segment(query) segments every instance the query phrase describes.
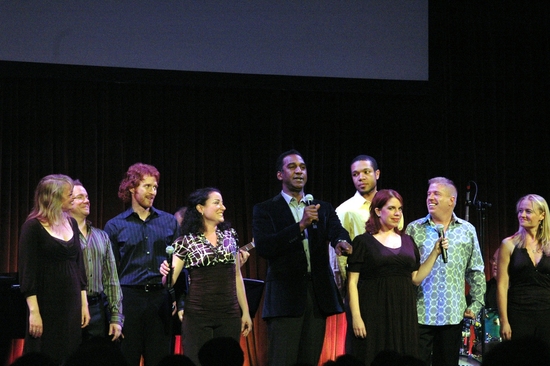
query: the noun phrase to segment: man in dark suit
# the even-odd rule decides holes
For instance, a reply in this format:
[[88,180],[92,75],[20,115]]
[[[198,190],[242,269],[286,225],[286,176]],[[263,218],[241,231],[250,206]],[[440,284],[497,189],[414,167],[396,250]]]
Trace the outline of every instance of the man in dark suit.
[[342,226],[332,206],[326,202],[314,200],[311,204],[304,199],[304,187],[307,181],[307,171],[305,162],[300,153],[295,150],[290,150],[280,155],[277,161],[277,177],[282,183],[282,192],[268,201],[255,205],[253,213],[253,233],[258,254],[268,260],[265,297],[262,317],[267,321],[269,342],[268,351],[268,365],[273,366],[289,366],[297,363],[318,364],[324,340],[326,317],[330,315],[343,312],[342,300],[336,286],[329,262],[328,241],[334,247],[337,255],[350,254],[352,250],[348,233]]

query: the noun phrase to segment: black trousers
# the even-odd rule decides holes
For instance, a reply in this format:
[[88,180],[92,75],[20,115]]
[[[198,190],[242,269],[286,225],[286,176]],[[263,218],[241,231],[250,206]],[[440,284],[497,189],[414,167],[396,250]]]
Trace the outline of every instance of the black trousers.
[[100,298],[91,302],[89,301],[88,307],[90,315],[90,321],[88,326],[82,329],[82,338],[84,342],[94,337],[107,337],[109,324],[106,315],[106,309],[103,300],[101,296],[98,297]]
[[198,354],[201,347],[208,341],[214,338],[221,337],[230,337],[240,342],[241,317],[230,317],[210,318],[200,317],[192,315],[184,314],[181,333],[181,341],[183,350],[183,354],[190,358],[196,365],[200,365]]
[[419,355],[421,359],[426,365],[439,366],[454,366],[458,365],[462,337],[462,329],[463,327],[462,322],[455,325],[434,326],[426,325],[419,325]]
[[299,363],[314,365],[318,364],[322,350],[324,340],[326,324],[326,317],[321,314],[316,303],[311,282],[309,282],[306,309],[304,313],[301,317],[283,317],[271,318],[267,320],[269,345],[268,346],[268,366],[289,366]]
[[122,285],[123,299],[123,309],[125,317],[123,330],[124,338],[121,343],[121,348],[122,352],[130,366],[139,366],[141,357],[143,354],[145,366],[156,366],[163,358],[171,353],[171,317],[170,311],[171,307],[171,300],[166,290],[155,290],[150,292],[146,292],[142,289],[130,288]]

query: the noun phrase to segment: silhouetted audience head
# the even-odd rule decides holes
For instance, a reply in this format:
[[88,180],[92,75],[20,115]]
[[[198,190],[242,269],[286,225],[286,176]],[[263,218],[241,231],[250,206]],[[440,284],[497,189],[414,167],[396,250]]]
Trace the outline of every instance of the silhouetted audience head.
[[425,366],[423,361],[413,356],[408,355],[404,355],[396,351],[390,350],[386,350],[378,353],[372,362],[370,366]]
[[190,358],[184,355],[178,354],[173,354],[165,357],[161,360],[157,366],[197,366]]
[[340,366],[366,366],[365,363],[360,360],[356,357],[352,355],[348,354],[344,354],[337,357],[335,361],[335,365]]
[[370,366],[397,366],[401,360],[402,356],[399,352],[395,351],[385,350],[380,352],[379,352],[372,361]]
[[14,361],[10,366],[57,366],[58,364],[50,357],[44,353],[40,352],[30,352],[21,356]]
[[550,345],[540,339],[533,337],[526,337],[524,338],[514,339],[497,344],[483,355],[482,366],[545,366],[550,364]]
[[63,366],[129,366],[117,343],[113,342],[109,339],[102,337],[94,337],[82,343],[75,353],[69,357]]
[[241,348],[239,342],[230,337],[216,337],[206,342],[199,350],[198,356],[201,366],[217,366],[221,365],[230,366],[242,366],[244,363],[244,353]]

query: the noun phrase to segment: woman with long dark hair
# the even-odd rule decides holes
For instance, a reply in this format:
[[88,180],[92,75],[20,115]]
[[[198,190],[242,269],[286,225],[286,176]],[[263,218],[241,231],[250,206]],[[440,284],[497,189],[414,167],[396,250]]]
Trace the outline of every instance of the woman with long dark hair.
[[[175,249],[173,263],[173,282],[177,281],[183,268],[187,269],[189,274],[189,287],[185,301],[182,325],[182,343],[184,354],[190,358],[198,365],[198,353],[201,346],[210,339],[218,337],[231,337],[239,341],[240,335],[247,336],[253,324],[249,312],[244,285],[240,269],[238,239],[236,231],[224,220],[225,208],[220,190],[213,188],[201,188],[190,194],[185,215],[180,230],[180,236],[174,243]],[[168,265],[165,261],[160,269],[164,283],[168,270]]]

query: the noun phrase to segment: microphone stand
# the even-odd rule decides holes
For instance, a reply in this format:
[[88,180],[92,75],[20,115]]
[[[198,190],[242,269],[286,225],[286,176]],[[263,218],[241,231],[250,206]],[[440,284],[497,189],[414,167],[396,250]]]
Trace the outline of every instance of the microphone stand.
[[[466,220],[469,221],[469,206],[474,207],[478,213],[477,217],[478,221],[478,239],[481,253],[482,253],[485,245],[486,232],[487,228],[487,209],[493,206],[491,203],[477,200],[477,195],[478,189],[477,185],[475,181],[469,181],[467,187],[468,191],[466,197]],[[482,337],[481,342],[481,346],[482,357],[485,352],[485,340],[486,336],[485,333],[486,329],[485,324],[485,319],[488,315],[484,306],[481,313],[481,331]],[[474,198],[471,202],[469,199],[469,195],[470,183],[474,184],[476,190],[475,191]]]

